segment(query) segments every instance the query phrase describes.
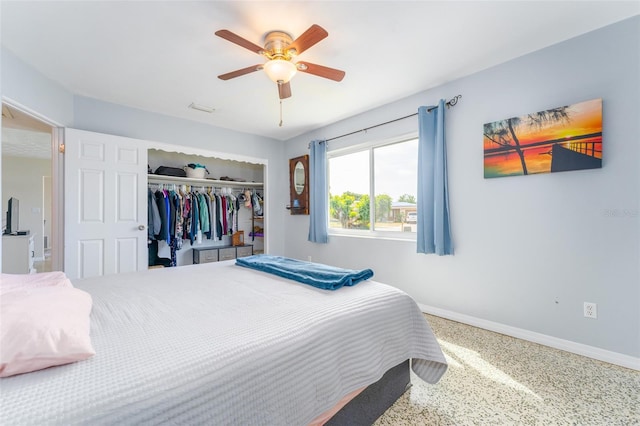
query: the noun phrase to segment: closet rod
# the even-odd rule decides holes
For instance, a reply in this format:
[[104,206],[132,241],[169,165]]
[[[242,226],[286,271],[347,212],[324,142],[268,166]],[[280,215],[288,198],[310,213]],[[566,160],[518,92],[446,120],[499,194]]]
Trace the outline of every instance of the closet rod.
[[[382,126],[412,117],[418,115],[418,113],[414,113],[409,115],[391,120],[365,128],[345,134],[328,139],[325,140],[325,142],[331,141],[358,133]],[[461,95],[457,95],[444,104],[449,108],[456,105],[458,101],[462,96]],[[436,106],[431,108],[426,111],[430,112],[433,110],[439,108]]]

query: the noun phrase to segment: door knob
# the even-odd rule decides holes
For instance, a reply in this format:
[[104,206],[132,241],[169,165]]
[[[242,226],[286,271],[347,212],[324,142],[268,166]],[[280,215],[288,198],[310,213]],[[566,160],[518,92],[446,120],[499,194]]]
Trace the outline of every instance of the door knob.
[[145,225],[140,225],[139,224],[138,229],[141,231],[145,230]]

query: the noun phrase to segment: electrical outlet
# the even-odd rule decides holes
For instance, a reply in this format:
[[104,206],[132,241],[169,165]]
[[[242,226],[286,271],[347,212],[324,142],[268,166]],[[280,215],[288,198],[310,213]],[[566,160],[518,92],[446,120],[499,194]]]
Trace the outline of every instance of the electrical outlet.
[[595,303],[588,302],[584,302],[584,317],[595,319],[597,319],[597,304]]

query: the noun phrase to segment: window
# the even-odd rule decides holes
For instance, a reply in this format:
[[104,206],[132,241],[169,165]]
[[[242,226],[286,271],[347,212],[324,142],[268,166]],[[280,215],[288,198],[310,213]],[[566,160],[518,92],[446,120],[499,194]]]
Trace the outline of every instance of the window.
[[372,144],[362,147],[339,150],[328,153],[329,181],[329,232],[386,237],[415,239],[417,207],[417,165],[418,141],[415,137],[410,139],[406,138],[386,143]]

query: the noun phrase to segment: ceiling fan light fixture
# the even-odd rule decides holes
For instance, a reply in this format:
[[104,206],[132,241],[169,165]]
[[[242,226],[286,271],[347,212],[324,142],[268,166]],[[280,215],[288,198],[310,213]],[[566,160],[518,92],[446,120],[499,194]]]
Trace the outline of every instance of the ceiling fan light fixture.
[[273,59],[264,64],[264,70],[269,78],[274,82],[279,83],[277,82],[288,83],[295,74],[297,70],[296,66],[292,62],[282,59]]

